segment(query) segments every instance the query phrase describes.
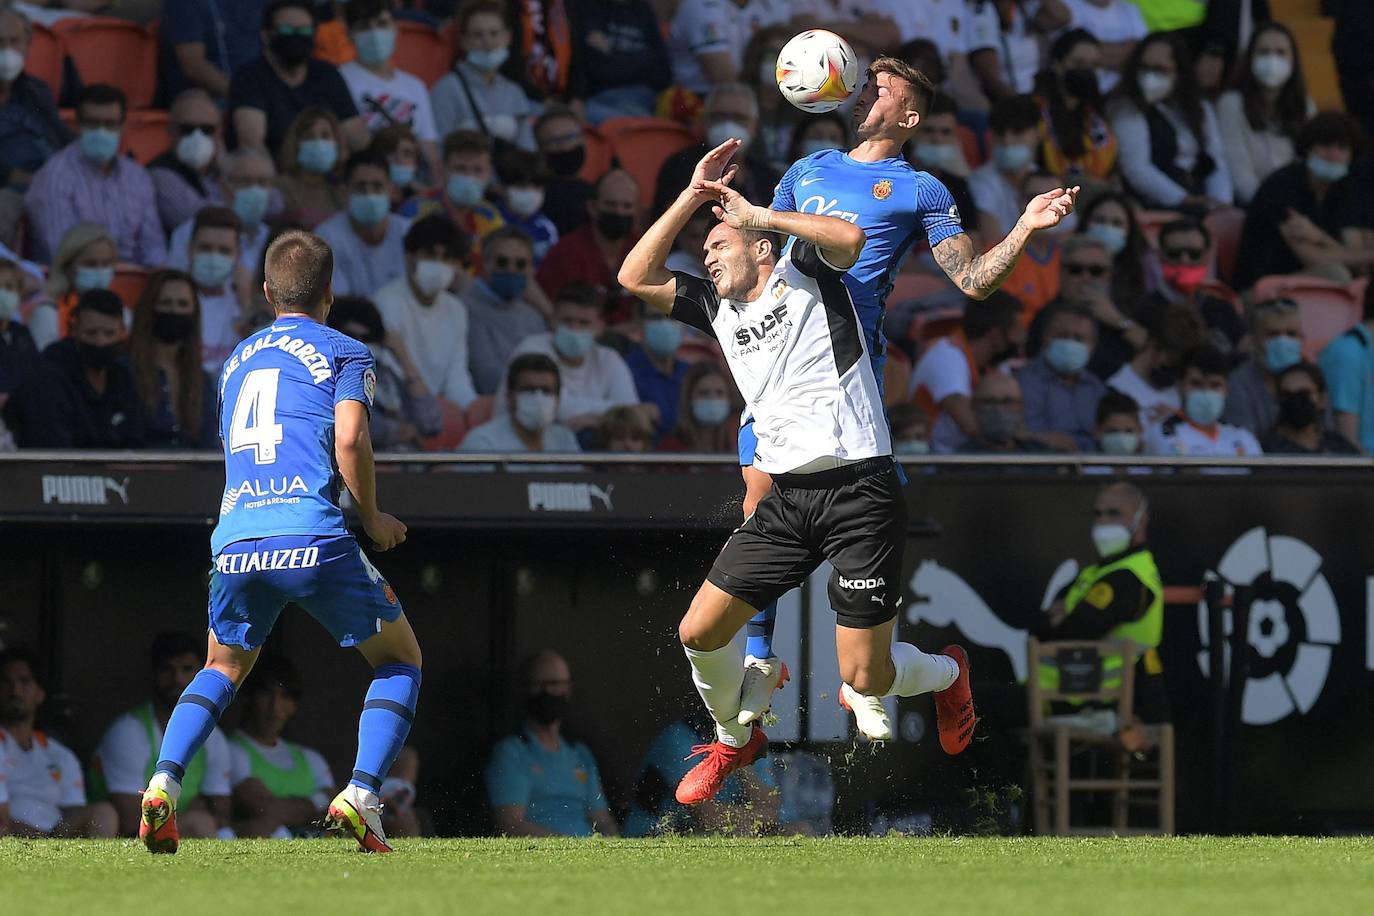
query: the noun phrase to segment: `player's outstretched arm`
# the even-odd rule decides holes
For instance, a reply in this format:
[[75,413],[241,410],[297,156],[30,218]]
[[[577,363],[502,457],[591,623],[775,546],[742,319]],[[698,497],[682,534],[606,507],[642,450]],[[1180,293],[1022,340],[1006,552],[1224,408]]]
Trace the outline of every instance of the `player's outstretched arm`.
[[352,495],[367,534],[378,551],[385,551],[405,542],[407,527],[395,518],[379,510],[376,497],[375,466],[366,407],[361,401],[342,400],[335,405],[335,444],[336,460],[345,483]]
[[706,182],[705,187],[719,199],[720,203],[714,209],[715,215],[732,227],[751,230],[776,232],[814,243],[827,263],[839,270],[847,269],[856,262],[867,240],[864,231],[856,225],[840,218],[788,211],[776,211],[753,204],[723,182]]
[[970,297],[982,300],[997,290],[1015,266],[1033,232],[1054,227],[1072,211],[1080,188],[1076,186],[1068,189],[1057,189],[1033,198],[1012,230],[1002,242],[979,257],[970,238],[962,233],[949,237],[933,248],[932,253],[937,263],[957,286]]

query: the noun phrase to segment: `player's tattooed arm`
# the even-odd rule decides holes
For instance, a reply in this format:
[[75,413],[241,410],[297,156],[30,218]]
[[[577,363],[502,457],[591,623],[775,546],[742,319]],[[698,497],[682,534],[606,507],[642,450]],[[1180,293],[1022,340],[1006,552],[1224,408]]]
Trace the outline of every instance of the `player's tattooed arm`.
[[1072,211],[1079,188],[1057,189],[1032,199],[1022,216],[1004,240],[986,253],[977,256],[971,239],[963,233],[947,238],[933,248],[932,254],[938,265],[963,292],[973,298],[984,299],[999,288],[1014,268],[1033,232],[1055,226]]

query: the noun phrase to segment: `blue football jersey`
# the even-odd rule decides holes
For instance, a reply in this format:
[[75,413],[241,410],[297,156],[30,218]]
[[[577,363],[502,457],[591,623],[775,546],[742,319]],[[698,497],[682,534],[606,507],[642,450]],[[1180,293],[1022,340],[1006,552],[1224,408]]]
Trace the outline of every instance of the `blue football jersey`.
[[912,245],[924,235],[932,247],[963,231],[959,211],[949,191],[938,180],[901,159],[887,159],[872,163],[859,162],[840,150],[824,150],[800,159],[790,167],[777,186],[771,209],[841,217],[863,228],[868,239],[858,260],[845,275],[875,362],[880,364],[884,353],[880,328],[882,310],[896,274]]
[[374,361],[366,345],[305,317],[284,316],[239,344],[223,368],[219,385],[219,427],[225,455],[226,483],[217,526],[212,536],[212,552],[217,556],[225,546],[244,539],[303,534],[325,535],[349,533],[339,503],[341,483],[334,457],[335,405],[342,400],[357,400],[370,409],[375,386]]

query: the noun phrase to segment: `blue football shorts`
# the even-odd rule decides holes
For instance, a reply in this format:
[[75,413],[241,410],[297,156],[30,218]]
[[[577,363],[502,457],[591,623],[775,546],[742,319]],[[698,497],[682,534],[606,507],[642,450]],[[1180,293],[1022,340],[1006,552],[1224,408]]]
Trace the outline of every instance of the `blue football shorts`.
[[295,602],[317,620],[342,647],[356,646],[380,631],[382,623],[396,621],[403,611],[395,592],[373,565],[351,535],[285,535],[233,542],[214,558],[209,589],[209,626],[219,643],[251,650],[263,645],[287,602]]

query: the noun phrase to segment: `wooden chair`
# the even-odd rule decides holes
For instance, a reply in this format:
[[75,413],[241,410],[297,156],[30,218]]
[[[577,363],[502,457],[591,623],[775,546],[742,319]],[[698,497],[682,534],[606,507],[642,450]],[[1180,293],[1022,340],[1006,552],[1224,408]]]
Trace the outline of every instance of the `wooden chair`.
[[[1172,724],[1142,727],[1157,760],[1146,764],[1123,750],[1117,735],[1106,735],[1048,717],[1049,702],[1060,700],[1096,701],[1115,705],[1117,723],[1131,723],[1135,666],[1139,654],[1133,643],[1122,641],[1070,641],[1043,643],[1033,638],[1028,641],[1029,741],[1035,830],[1038,835],[1110,835],[1174,833],[1175,777],[1175,744]],[[1112,824],[1106,828],[1072,824],[1070,800],[1074,793],[1112,793]],[[1074,754],[1092,750],[1108,760],[1115,775],[1105,778],[1072,776],[1071,765]],[[1133,806],[1154,806],[1158,812],[1158,830],[1129,827],[1129,813]],[[1108,688],[1102,685],[1103,658],[1109,655],[1121,655],[1123,664],[1120,686]],[[1053,665],[1060,671],[1060,683],[1056,691],[1041,688],[1038,673],[1042,663]],[[1136,771],[1149,768],[1152,772],[1140,777]]]

